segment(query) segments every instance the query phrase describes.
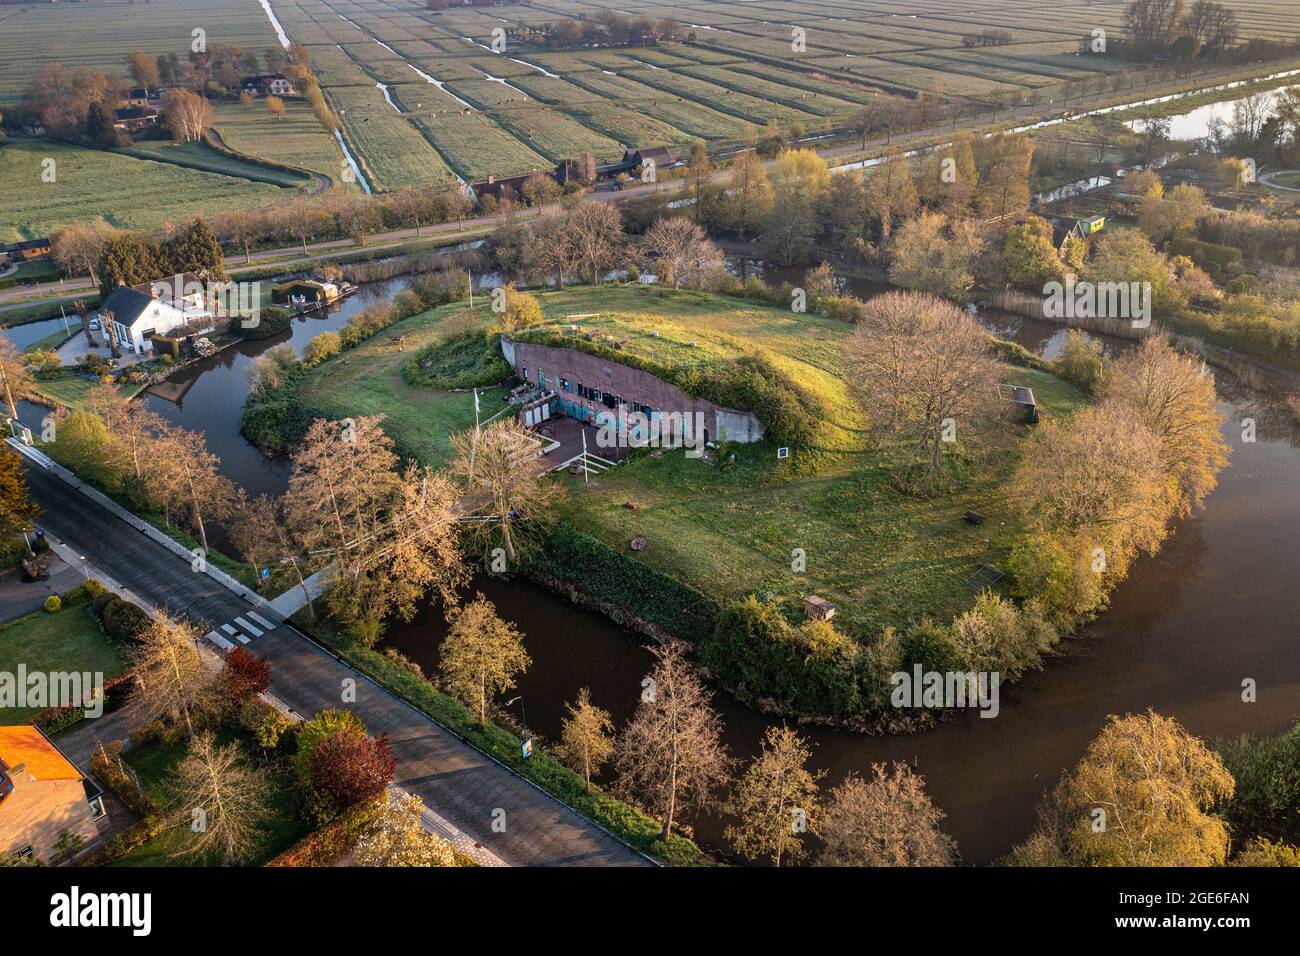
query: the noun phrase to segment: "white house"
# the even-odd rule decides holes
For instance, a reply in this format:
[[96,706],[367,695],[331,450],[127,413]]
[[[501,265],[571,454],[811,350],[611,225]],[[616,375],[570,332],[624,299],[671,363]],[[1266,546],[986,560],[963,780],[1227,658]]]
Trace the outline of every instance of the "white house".
[[106,330],[110,314],[119,348],[143,354],[152,350],[151,334],[166,335],[189,325],[194,332],[209,330],[219,310],[212,303],[201,280],[189,273],[131,287],[118,285],[100,308],[99,317]]

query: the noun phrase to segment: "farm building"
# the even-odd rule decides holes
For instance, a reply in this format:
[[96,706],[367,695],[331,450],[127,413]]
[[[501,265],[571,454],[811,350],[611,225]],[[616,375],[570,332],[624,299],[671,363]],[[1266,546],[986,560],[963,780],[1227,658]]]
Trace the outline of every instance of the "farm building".
[[15,263],[31,261],[49,256],[51,252],[51,244],[49,239],[44,238],[7,244],[0,248],[4,258]]
[[245,76],[240,81],[241,88],[255,94],[281,96],[290,96],[295,95],[295,90],[290,80],[282,73]]
[[755,442],[763,437],[763,427],[754,413],[725,407],[691,396],[648,372],[579,351],[516,341],[502,336],[502,352],[520,380],[532,388],[523,405],[531,412],[531,420],[520,418],[526,426],[556,416],[569,417],[585,423],[598,424],[603,413],[644,414],[652,429],[686,417],[703,423],[703,441]]
[[147,106],[133,106],[115,109],[113,127],[128,132],[134,132],[150,128],[157,125],[159,114],[157,109]]
[[621,161],[597,165],[591,152],[584,152],[581,156],[560,161],[553,170],[538,170],[507,177],[490,176],[484,181],[470,185],[475,200],[489,194],[499,199],[507,195],[518,197],[527,179],[541,171],[562,185],[573,183],[589,187],[601,180],[610,180],[624,173],[636,177],[641,176],[647,168],[663,169],[676,165],[676,156],[665,147],[627,149]]

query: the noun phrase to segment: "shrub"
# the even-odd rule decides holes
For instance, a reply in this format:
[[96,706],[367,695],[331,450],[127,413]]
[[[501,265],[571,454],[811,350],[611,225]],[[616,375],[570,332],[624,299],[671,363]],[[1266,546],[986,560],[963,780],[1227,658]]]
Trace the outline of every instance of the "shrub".
[[253,325],[248,325],[236,319],[234,324],[246,339],[257,340],[268,338],[286,331],[291,326],[292,316],[288,311],[277,307],[268,307],[260,309],[257,323]]
[[751,596],[730,605],[721,613],[713,635],[699,647],[700,663],[725,683],[748,695],[775,699],[781,706],[802,712],[843,717],[861,717],[871,712],[880,699],[885,675],[878,671],[875,660],[852,638],[835,629],[829,622],[812,620],[795,627],[788,622],[778,604]]
[[61,610],[62,602],[58,595],[49,595],[44,603],[44,608],[47,612],[56,613]]
[[1300,844],[1300,814],[1295,809],[1300,806],[1300,722],[1284,732],[1270,737],[1245,736],[1215,743],[1215,747],[1236,782],[1236,793],[1222,810],[1231,827],[1235,843],[1240,847],[1255,837]]
[[133,642],[150,621],[149,614],[133,603],[121,599],[114,595],[103,606],[100,616],[105,630],[109,637],[120,642]]
[[303,364],[311,368],[330,358],[339,354],[342,348],[342,341],[339,334],[331,331],[321,333],[309,342],[303,350]]
[[564,524],[559,522],[535,557],[524,557],[523,566],[525,573],[543,580],[551,579],[583,591],[594,600],[623,610],[655,628],[692,643],[699,643],[712,635],[720,608],[703,594]]
[[227,655],[220,685],[221,693],[225,700],[234,706],[266,690],[269,686],[270,668],[268,660],[253,653],[242,647],[237,647]]

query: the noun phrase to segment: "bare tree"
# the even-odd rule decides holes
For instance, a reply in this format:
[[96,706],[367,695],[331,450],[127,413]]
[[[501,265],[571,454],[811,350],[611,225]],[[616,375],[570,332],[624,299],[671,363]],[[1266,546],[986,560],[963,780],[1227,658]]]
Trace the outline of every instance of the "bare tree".
[[992,353],[987,334],[975,321],[950,303],[925,294],[893,292],[874,298],[865,306],[860,324],[844,344],[844,358],[861,405],[872,418],[872,427],[878,436],[898,435],[913,450],[907,466],[919,460],[926,463],[929,483],[938,478],[945,446],[976,439],[994,412],[1000,368]]
[[320,568],[333,563],[338,573],[327,595],[332,611],[356,629],[364,641],[377,640],[383,620],[391,614],[410,620],[420,599],[433,589],[447,606],[454,604],[466,574],[456,535],[457,488],[447,477],[412,464],[399,474],[392,440],[381,431],[382,415],[332,422],[318,418],[292,456],[293,467],[284,504],[289,529],[309,567]]
[[516,558],[516,532],[521,523],[531,521],[544,522],[549,519],[551,506],[559,492],[558,486],[548,478],[537,460],[537,442],[512,419],[502,418],[477,431],[468,431],[451,437],[454,456],[450,471],[465,484],[464,510],[488,519],[477,523],[493,541],[498,533],[507,560],[512,565]]
[[661,281],[671,282],[675,290],[684,285],[691,288],[704,288],[710,279],[720,274],[725,269],[722,251],[709,240],[704,229],[682,216],[656,220],[647,230],[641,243],[654,262]]
[[203,433],[165,425],[152,451],[165,462],[164,466],[173,472],[174,476],[167,484],[177,495],[175,503],[183,507],[188,507],[204,551],[208,550],[205,519],[219,519],[230,514],[235,495],[233,483],[220,473],[220,458],[208,451]]
[[296,200],[281,206],[274,214],[275,220],[280,230],[299,241],[304,255],[308,255],[307,242],[325,226],[326,215],[320,205],[314,201]]
[[109,237],[109,231],[93,225],[72,225],[57,231],[52,242],[52,255],[57,264],[70,276],[75,277],[89,273],[92,283],[98,285],[98,279],[95,269],[104,245]]
[[873,779],[869,782],[852,775],[832,791],[822,819],[821,832],[824,847],[817,862],[823,866],[948,866],[955,864],[956,843],[939,829],[939,824],[945,815],[933,805],[925,791],[924,781],[904,764],[896,763],[887,771],[884,764],[872,764]]
[[560,744],[555,749],[556,756],[574,769],[582,773],[588,789],[590,789],[592,775],[599,772],[614,751],[613,723],[609,712],[591,703],[589,688],[582,687],[575,704],[565,704],[569,715],[563,720]]
[[157,719],[181,719],[189,735],[194,733],[193,714],[203,705],[207,691],[212,682],[212,672],[204,665],[196,645],[203,633],[200,628],[166,611],[159,610],[149,625],[138,636],[133,656],[137,678],[135,698],[145,721]]
[[440,649],[440,665],[442,673],[452,692],[475,707],[481,724],[486,724],[488,697],[514,688],[517,675],[529,667],[532,661],[523,646],[522,633],[510,623],[498,617],[494,605],[481,594],[477,594],[474,600],[453,613],[447,635]]
[[545,212],[535,220],[530,230],[526,246],[526,260],[530,263],[533,274],[543,279],[554,274],[559,288],[564,288],[567,276],[576,272],[580,265],[580,252],[569,234],[567,217],[563,210],[553,209]]
[[160,119],[175,139],[187,142],[199,140],[207,128],[211,126],[213,115],[213,108],[208,100],[188,90],[180,89],[172,89],[164,98]]
[[211,732],[205,732],[196,736],[168,782],[167,789],[173,807],[172,824],[188,831],[192,836],[174,855],[180,857],[203,858],[216,851],[227,864],[239,863],[254,849],[271,814],[271,789],[264,772],[247,765],[238,744],[219,745]]
[[725,835],[738,853],[750,860],[767,859],[779,868],[783,861],[797,861],[805,855],[804,836],[819,831],[819,809],[818,780],[825,775],[825,771],[811,772],[806,766],[811,753],[805,740],[787,726],[767,728],[760,751],[739,780],[728,803],[728,812],[738,819],[726,828]]
[[606,202],[584,201],[576,204],[565,212],[565,227],[579,270],[595,283],[599,283],[605,273],[613,266],[623,234],[621,215],[616,204]]
[[643,683],[641,700],[633,717],[618,738],[614,766],[617,776],[616,791],[648,808],[662,823],[661,838],[668,840],[680,810],[702,806],[714,789],[728,780],[730,761],[723,744],[720,718],[711,705],[711,696],[686,660],[684,646],[676,642],[651,650],[658,660]]

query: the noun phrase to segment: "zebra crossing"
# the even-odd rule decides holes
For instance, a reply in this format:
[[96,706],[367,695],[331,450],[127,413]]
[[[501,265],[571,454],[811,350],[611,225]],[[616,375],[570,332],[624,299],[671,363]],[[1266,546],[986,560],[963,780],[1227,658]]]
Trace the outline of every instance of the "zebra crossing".
[[274,629],[277,625],[258,613],[250,610],[243,615],[235,617],[233,621],[221,624],[219,630],[210,631],[206,638],[223,651],[228,652],[239,646],[248,644],[253,640]]

